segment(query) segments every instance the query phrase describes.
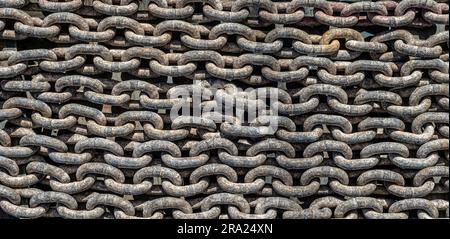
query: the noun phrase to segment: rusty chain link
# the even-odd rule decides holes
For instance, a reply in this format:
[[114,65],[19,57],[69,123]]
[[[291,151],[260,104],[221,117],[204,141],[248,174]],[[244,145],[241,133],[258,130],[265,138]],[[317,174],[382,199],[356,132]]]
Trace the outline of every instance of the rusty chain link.
[[370,219],[449,218],[449,0],[345,1],[310,0],[0,0],[0,217],[30,218],[53,217],[84,219],[94,218],[259,219],[285,218],[292,219],[364,218]]

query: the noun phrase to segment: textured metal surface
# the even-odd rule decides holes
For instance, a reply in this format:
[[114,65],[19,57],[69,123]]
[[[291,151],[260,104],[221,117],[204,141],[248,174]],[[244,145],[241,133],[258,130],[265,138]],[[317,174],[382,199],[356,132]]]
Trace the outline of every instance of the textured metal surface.
[[418,0],[386,1],[262,0],[0,0],[0,214],[4,217],[33,218],[46,217],[82,218],[449,218],[449,213],[449,8],[448,1]]

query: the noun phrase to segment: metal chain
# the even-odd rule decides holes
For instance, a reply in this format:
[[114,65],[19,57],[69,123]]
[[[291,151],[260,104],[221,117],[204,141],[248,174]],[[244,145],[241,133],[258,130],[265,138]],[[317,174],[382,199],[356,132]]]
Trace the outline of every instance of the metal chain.
[[449,218],[449,0],[357,1],[291,0],[0,0],[0,217],[35,218],[43,217],[86,218],[243,218],[247,219],[282,218],[366,218],[370,219]]

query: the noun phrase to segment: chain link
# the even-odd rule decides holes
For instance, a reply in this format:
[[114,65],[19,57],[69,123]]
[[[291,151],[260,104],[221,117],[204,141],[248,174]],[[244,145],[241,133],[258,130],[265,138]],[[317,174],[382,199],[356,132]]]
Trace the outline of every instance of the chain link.
[[[449,217],[449,0],[357,1],[285,0],[1,0],[0,8],[0,217],[35,218],[43,217],[88,218],[264,219],[279,218],[299,219],[340,218],[392,219]],[[177,117],[172,117],[172,112],[184,111]],[[251,118],[254,107],[260,113]]]

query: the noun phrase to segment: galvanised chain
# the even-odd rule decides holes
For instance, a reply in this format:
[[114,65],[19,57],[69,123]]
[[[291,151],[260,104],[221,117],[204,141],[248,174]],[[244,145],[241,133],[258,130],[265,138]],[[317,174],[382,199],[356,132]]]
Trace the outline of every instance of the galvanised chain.
[[322,218],[449,218],[449,6],[446,0],[363,1],[280,0],[0,0],[0,217],[36,218],[41,217],[86,218],[301,218],[305,219]]

